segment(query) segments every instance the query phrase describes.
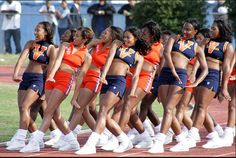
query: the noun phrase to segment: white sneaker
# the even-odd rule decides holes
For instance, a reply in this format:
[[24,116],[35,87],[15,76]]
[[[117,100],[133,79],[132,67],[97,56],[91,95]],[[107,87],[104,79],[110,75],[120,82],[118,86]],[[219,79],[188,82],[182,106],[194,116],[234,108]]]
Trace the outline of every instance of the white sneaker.
[[113,137],[107,141],[109,142],[100,148],[106,151],[112,151],[117,148],[118,148],[119,144],[118,140],[115,136],[111,136]]
[[11,145],[12,143],[13,141],[14,143],[15,138],[15,134],[11,139],[10,141],[6,142],[6,145],[7,147]]
[[61,135],[61,136],[57,142],[53,145],[52,144],[52,148],[58,148],[58,149],[64,146],[65,145],[66,145],[65,141],[64,140],[64,135]]
[[82,154],[80,155],[89,154],[95,154],[96,152],[96,146],[94,145],[87,145],[85,144],[81,149],[75,152],[75,154]]
[[186,141],[182,141],[178,143],[174,146],[170,148],[170,151],[173,152],[178,152],[189,151],[189,149],[188,145]]
[[59,140],[61,136],[61,134],[51,134],[51,139],[45,142],[44,144],[48,146],[52,146],[59,141]]
[[222,140],[222,147],[228,147],[232,146],[234,138],[233,139],[233,135],[232,137],[223,137]]
[[5,149],[8,150],[20,150],[25,147],[25,140],[14,139],[8,144],[9,146]]
[[169,129],[166,135],[166,136],[165,140],[164,145],[170,144],[173,140],[173,136],[174,134],[172,130],[173,129]]
[[96,146],[100,147],[108,143],[109,137],[103,133],[102,133],[100,138],[99,139],[98,144],[97,142]]
[[188,138],[186,138],[186,142],[187,144],[189,149],[192,148],[196,147],[196,143],[197,143],[195,139],[193,138],[186,137]]
[[143,122],[143,125],[144,129],[148,132],[151,137],[154,137],[155,135],[154,130],[152,126],[150,121],[147,119]]
[[132,129],[130,129],[128,133],[127,134],[127,135],[130,140],[134,139],[137,134],[139,134],[137,130],[134,128]]
[[153,142],[150,136],[149,138],[147,138],[143,140],[136,145],[135,144],[135,148],[151,148],[153,146]]
[[222,137],[224,133],[224,131],[222,127],[218,124],[214,127],[214,128],[217,133],[218,133],[219,137]]
[[119,148],[114,149],[113,152],[118,153],[122,153],[129,150],[133,148],[133,145],[131,141],[126,141],[128,142],[121,142],[119,146],[117,147]]
[[219,138],[214,138],[210,140],[205,144],[201,146],[204,148],[207,149],[211,149],[223,147],[223,141]]
[[164,148],[163,143],[157,140],[154,144],[148,151],[150,153],[154,153],[152,154],[159,153],[163,153],[164,152]]
[[70,141],[65,141],[65,144],[57,150],[61,151],[66,151],[75,150],[79,150],[80,148],[80,146],[77,140],[74,140]]
[[135,145],[139,143],[141,140],[142,142],[140,135],[141,134],[136,134],[134,138],[132,139],[131,140],[132,144]]
[[27,145],[19,151],[23,153],[40,152],[38,151],[40,151],[40,147],[38,142],[34,140],[31,139]]

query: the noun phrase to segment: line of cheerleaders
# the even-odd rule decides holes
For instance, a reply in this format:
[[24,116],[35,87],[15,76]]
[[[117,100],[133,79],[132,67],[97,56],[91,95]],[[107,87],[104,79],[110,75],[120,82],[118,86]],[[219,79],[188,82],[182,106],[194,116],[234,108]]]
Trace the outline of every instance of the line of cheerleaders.
[[[128,28],[124,31],[118,27],[112,26],[105,29],[97,40],[93,38],[94,32],[90,28],[84,27],[66,30],[61,38],[61,42],[59,46],[52,44],[53,34],[52,26],[47,22],[39,22],[35,28],[35,39],[27,42],[16,64],[13,77],[14,81],[19,82],[18,97],[18,104],[20,116],[19,128],[7,145],[7,150],[17,150],[24,153],[31,152],[38,152],[47,145],[62,151],[75,150],[75,154],[95,154],[97,145],[106,151],[112,151],[118,153],[122,153],[133,148],[146,148],[149,153],[159,153],[164,152],[164,145],[172,142],[174,134],[177,144],[170,148],[171,152],[188,151],[201,141],[199,130],[203,125],[209,133],[207,143],[201,147],[206,148],[219,148],[233,145],[235,131],[235,102],[236,76],[235,52],[231,44],[232,32],[229,24],[219,19],[214,21],[210,29],[200,29],[196,19],[188,19],[183,24],[182,35],[176,35],[168,31],[161,31],[159,25],[153,21],[148,21],[139,29],[135,27]],[[216,96],[221,101],[225,99],[228,101],[228,117],[227,124],[224,130],[214,119],[208,110],[208,105]],[[69,93],[74,80],[75,86],[71,103],[73,107],[68,122],[64,120],[60,112],[60,105]],[[86,143],[81,148],[77,138],[82,126],[86,122],[92,131]],[[150,106],[156,99],[162,104],[164,112],[161,122]],[[42,122],[38,130],[34,122],[38,112],[42,115]],[[19,72],[28,56],[29,62],[22,77]],[[191,117],[188,112],[189,104],[193,97],[195,104]],[[43,138],[47,129],[51,129],[51,139],[45,142]],[[99,93],[99,112],[96,114],[96,99]],[[26,139],[28,130],[31,134],[27,146]],[[141,101],[140,109],[137,107]]]

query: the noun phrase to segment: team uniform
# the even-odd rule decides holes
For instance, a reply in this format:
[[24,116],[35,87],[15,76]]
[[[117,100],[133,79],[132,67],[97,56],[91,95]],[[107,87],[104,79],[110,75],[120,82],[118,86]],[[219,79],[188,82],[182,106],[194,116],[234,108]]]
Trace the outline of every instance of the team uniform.
[[[98,72],[94,70],[88,70],[88,71],[85,76],[82,83],[80,88],[85,88],[89,89],[93,92],[95,93],[99,93],[101,89],[102,85],[100,81],[100,72]],[[94,65],[101,70],[103,67],[106,61],[106,59],[110,49],[109,47],[106,48],[102,51],[103,44],[101,43],[96,46],[97,47],[93,50],[92,55],[92,64]]]
[[[106,79],[108,83],[107,85],[104,84],[102,85],[101,94],[105,94],[108,91],[110,91],[114,93],[119,95],[120,98],[122,98],[124,94],[126,86],[126,76],[122,76],[116,75],[112,76],[107,74]],[[114,58],[120,59],[121,60],[127,64],[131,67],[135,64],[135,61],[137,53],[136,49],[133,47],[127,47],[123,46],[121,47],[116,49],[116,52]]]
[[234,67],[229,78],[228,84],[231,85],[236,85],[236,67]]
[[[24,72],[23,75],[22,81],[19,86],[19,89],[17,90],[26,90],[30,88],[31,89],[38,93],[39,96],[42,96],[44,91],[45,75],[40,73]],[[45,41],[38,41],[40,42],[36,42],[33,47],[29,50],[29,57],[28,55],[29,60],[37,62],[41,64],[48,64],[49,62],[49,58],[47,54],[48,48],[51,43],[49,43]]]
[[[143,90],[147,93],[150,93],[151,88],[154,92],[154,89],[152,89],[153,82],[156,69],[157,66],[160,62],[160,51],[162,47],[162,44],[158,42],[157,42],[153,44],[150,51],[149,51],[147,55],[143,56],[144,57],[144,61],[148,63],[153,66],[153,71],[147,71],[141,70],[140,74],[139,75],[139,80],[137,86],[139,88]],[[129,89],[131,88],[132,84],[132,76],[127,76],[126,81],[126,88]],[[130,71],[132,73],[134,73],[134,68],[131,68]]]
[[[49,81],[46,82],[45,87],[46,90],[51,90],[55,88],[68,95],[69,92],[72,86],[74,75],[68,72],[62,71],[59,69],[54,76],[55,82]],[[62,63],[64,63],[68,65],[77,72],[77,68],[81,66],[84,60],[87,49],[86,47],[81,48],[74,54],[72,54],[74,46],[74,44],[72,43],[70,43],[69,47],[66,49],[62,60]]]
[[[193,87],[186,87],[185,90],[191,93],[193,92]],[[195,57],[189,62],[190,63],[188,64],[193,66],[196,60],[196,57]],[[191,84],[191,83],[189,79],[187,79],[186,86],[192,85]]]
[[[178,75],[181,80],[182,83],[179,83],[175,78],[172,73],[170,68],[166,67],[163,67],[163,68],[161,71],[158,83],[158,86],[163,85],[175,85],[179,86],[183,88],[186,86],[187,78],[187,73],[186,69],[179,68],[175,68],[176,71]],[[182,53],[185,56],[190,60],[191,60],[194,58],[195,54],[195,45],[196,43],[194,39],[190,39],[186,40],[184,38],[180,38],[177,42],[175,42],[172,48],[172,53],[173,51]]]
[[[205,55],[206,57],[210,57],[216,60],[223,62],[224,60],[224,49],[225,51],[228,44],[228,42],[218,42],[211,40],[206,46],[205,51]],[[220,70],[212,69],[209,68],[208,71],[208,73],[204,80],[198,85],[201,86],[209,88],[207,89],[211,89],[216,93],[218,93],[220,89],[220,82],[221,74]],[[199,74],[198,72],[197,74]]]

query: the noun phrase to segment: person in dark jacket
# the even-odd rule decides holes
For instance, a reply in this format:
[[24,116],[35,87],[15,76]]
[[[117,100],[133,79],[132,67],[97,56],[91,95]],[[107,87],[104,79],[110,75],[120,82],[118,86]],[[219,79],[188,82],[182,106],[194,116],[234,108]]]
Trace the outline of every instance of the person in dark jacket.
[[99,3],[94,4],[89,7],[87,11],[88,14],[92,14],[93,15],[92,20],[92,28],[95,33],[96,37],[98,38],[100,36],[101,32],[105,30],[105,28],[109,27],[109,26],[113,25],[113,14],[116,12],[114,7],[106,2],[106,0],[99,0]]
[[69,19],[69,28],[78,28],[84,25],[83,24],[82,18],[80,12],[80,2],[82,1],[78,0],[74,0],[74,2],[70,9],[70,12],[71,16],[70,14],[68,21]]
[[126,28],[132,26],[134,26],[132,11],[134,9],[136,2],[136,0],[128,0],[128,4],[125,4],[118,10],[118,14],[123,14],[125,16],[125,20]]

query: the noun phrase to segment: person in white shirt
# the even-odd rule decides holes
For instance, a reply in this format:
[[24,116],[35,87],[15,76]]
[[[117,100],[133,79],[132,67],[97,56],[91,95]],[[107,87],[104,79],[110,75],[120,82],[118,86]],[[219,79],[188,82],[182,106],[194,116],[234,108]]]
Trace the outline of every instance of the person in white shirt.
[[3,2],[0,9],[1,13],[3,13],[2,29],[4,32],[5,51],[7,53],[12,53],[11,42],[11,38],[12,36],[15,44],[16,52],[15,52],[16,54],[21,53],[21,46],[20,42],[21,38],[20,29],[20,21],[21,5],[19,1],[7,0]]
[[52,24],[53,28],[54,35],[55,33],[56,27],[58,26],[58,22],[56,18],[56,10],[54,5],[52,5],[51,0],[45,0],[45,5],[42,6],[39,11],[40,13],[40,14],[44,15],[45,22],[46,21],[47,21]]

